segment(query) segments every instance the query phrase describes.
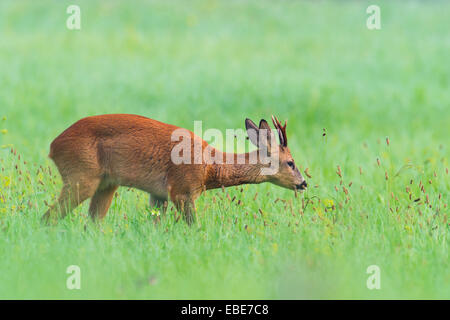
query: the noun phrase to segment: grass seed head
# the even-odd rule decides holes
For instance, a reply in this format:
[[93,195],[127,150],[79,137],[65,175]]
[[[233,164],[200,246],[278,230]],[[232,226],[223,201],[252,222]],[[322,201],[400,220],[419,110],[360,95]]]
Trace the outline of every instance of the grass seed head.
[[342,178],[342,174],[340,166],[338,164],[337,169],[337,171],[336,172],[339,177]]
[[304,171],[305,175],[309,178],[311,179],[312,177],[309,173],[309,171],[308,173],[309,168],[306,168]]

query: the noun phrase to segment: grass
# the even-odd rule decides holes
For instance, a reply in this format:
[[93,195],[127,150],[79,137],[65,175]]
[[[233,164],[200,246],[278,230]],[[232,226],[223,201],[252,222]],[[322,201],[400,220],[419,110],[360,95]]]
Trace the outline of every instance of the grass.
[[[448,17],[449,2],[381,1],[382,30],[370,31],[365,26],[367,2],[324,2],[212,1],[193,2],[193,4],[137,1],[132,5],[116,1],[80,1],[83,29],[71,32],[65,28],[67,1],[4,1],[0,2],[0,118],[0,190],[0,298],[109,298],[114,299],[221,298],[352,298],[450,298],[449,248],[449,168],[450,80]],[[198,223],[190,229],[183,221],[176,222],[172,210],[159,226],[154,224],[146,193],[120,188],[105,221],[99,226],[89,223],[86,202],[55,227],[44,227],[38,220],[59,193],[61,178],[47,156],[50,142],[74,121],[89,115],[118,112],[139,114],[192,129],[194,120],[203,120],[203,128],[243,128],[246,116],[258,121],[273,114],[288,121],[289,145],[298,165],[310,172],[309,190],[295,199],[293,192],[267,184],[210,191],[197,201]],[[66,289],[66,267],[77,264],[81,269],[81,290]],[[375,264],[381,268],[381,290],[368,290],[366,268]]]

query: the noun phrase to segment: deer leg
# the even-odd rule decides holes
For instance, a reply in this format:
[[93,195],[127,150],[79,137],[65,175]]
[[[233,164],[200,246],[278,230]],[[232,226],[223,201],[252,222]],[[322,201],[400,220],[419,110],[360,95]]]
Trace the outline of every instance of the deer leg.
[[155,207],[161,209],[164,214],[167,208],[167,198],[158,197],[154,195],[151,195],[150,198],[149,203],[150,207],[155,208]]
[[94,194],[100,182],[100,179],[91,179],[87,182],[67,183],[64,184],[57,202],[49,208],[41,219],[48,223],[50,219],[54,219],[58,218],[58,212],[59,214],[59,218],[63,218],[80,204]]
[[180,197],[174,201],[174,203],[178,211],[182,213],[184,219],[189,226],[196,220],[196,212],[194,200],[192,198]]
[[189,200],[185,202],[184,207],[185,205],[183,212],[183,217],[187,224],[190,225],[196,221],[196,210],[194,201],[191,199],[187,199]]
[[196,219],[196,214],[195,201],[202,192],[202,187],[195,185],[186,185],[185,183],[175,182],[171,182],[169,178],[169,191],[170,199],[174,204],[177,210],[182,214],[184,219],[188,225],[192,225]]
[[[151,208],[159,208],[162,216],[164,217],[166,213],[167,207],[168,205],[167,198],[159,197],[154,195],[150,195],[149,204]],[[160,216],[157,216],[156,219],[156,223],[160,222]]]
[[89,209],[89,213],[92,220],[103,219],[105,216],[111,204],[114,194],[118,187],[117,185],[111,185],[103,188],[99,187],[92,198]]

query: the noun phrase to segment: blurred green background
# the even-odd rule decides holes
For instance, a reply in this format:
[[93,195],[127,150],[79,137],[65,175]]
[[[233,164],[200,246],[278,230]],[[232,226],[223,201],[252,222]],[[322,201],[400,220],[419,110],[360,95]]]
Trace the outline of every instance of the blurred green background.
[[[426,298],[450,298],[448,205],[450,185],[448,173],[450,113],[450,26],[448,18],[450,3],[446,1],[376,1],[381,9],[381,30],[366,29],[367,7],[373,2],[357,1],[11,1],[0,1],[0,118],[0,166],[0,298]],[[311,173],[310,188],[303,196],[295,199],[293,193],[268,184],[227,190],[229,198],[220,191],[212,191],[198,200],[199,222],[193,229],[175,221],[172,213],[159,227],[153,224],[145,194],[121,189],[103,225],[85,227],[87,203],[55,228],[42,227],[38,220],[58,193],[62,181],[47,156],[52,139],[81,117],[106,113],[135,113],[193,130],[193,120],[203,120],[203,128],[243,128],[246,116],[258,121],[273,114],[288,121],[289,145],[296,162]],[[82,272],[82,290],[67,290],[65,268],[72,263],[80,265]],[[382,290],[366,289],[366,268],[375,263],[382,269]],[[72,3],[81,6],[81,30],[66,29],[67,9]],[[342,170],[342,178],[336,174],[338,164]],[[323,204],[333,202],[335,210]],[[230,201],[234,196],[242,202]]]

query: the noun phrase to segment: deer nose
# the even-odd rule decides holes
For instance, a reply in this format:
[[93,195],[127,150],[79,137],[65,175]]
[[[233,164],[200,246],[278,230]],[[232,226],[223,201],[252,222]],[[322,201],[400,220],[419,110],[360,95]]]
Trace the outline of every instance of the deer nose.
[[304,180],[301,184],[297,185],[297,189],[305,190],[307,187],[307,182],[305,181]]

